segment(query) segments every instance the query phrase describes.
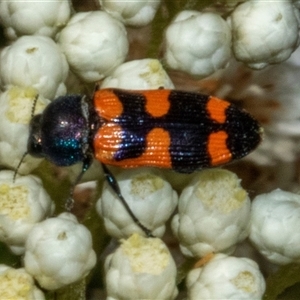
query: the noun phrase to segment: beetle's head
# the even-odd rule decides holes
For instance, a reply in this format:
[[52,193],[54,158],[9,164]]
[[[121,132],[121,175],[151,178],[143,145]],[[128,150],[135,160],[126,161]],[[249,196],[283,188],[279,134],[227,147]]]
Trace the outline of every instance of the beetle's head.
[[68,166],[74,164],[83,160],[88,147],[89,128],[88,123],[87,104],[81,95],[66,95],[58,98],[49,104],[43,112],[42,114],[34,116],[30,123],[30,131],[27,148],[28,153],[35,157],[45,157],[46,159],[59,166]]

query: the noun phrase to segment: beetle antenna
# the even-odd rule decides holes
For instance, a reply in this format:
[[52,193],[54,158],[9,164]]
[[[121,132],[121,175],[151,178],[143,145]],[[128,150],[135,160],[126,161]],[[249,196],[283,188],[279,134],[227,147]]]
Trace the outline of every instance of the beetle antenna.
[[28,153],[27,151],[26,151],[21,158],[14,172],[13,179],[13,183],[15,183],[16,177],[18,173],[18,171],[20,168],[20,167]]
[[132,211],[124,197],[122,195],[119,185],[117,181],[104,163],[102,165],[104,172],[105,177],[108,183],[120,200],[124,206],[126,210],[129,214],[132,219],[143,231],[146,235],[148,237],[153,237],[151,230],[150,230],[142,224],[136,216]]
[[33,117],[35,112],[37,101],[39,97],[39,95],[38,93],[35,97],[32,107],[31,112],[31,119]]

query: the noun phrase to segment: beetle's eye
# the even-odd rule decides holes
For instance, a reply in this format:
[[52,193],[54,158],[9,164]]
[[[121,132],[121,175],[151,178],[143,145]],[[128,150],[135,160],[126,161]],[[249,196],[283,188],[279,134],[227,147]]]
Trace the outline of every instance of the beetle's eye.
[[44,156],[43,153],[42,147],[41,130],[40,125],[41,115],[37,115],[32,118],[32,119],[30,123],[30,128],[28,142],[27,146],[27,150],[29,154],[35,157],[40,157],[40,158]]

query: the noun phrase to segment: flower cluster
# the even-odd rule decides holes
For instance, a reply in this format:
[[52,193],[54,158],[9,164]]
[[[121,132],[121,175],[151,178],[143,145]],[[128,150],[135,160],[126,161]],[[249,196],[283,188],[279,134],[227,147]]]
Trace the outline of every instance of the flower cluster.
[[[175,299],[180,292],[188,299],[261,299],[266,289],[266,283],[256,256],[238,257],[247,241],[251,242],[252,251],[260,254],[268,268],[274,270],[272,266],[300,262],[300,236],[297,231],[300,215],[300,195],[260,184],[261,194],[256,196],[252,202],[239,177],[233,172],[219,168],[200,171],[196,174],[186,175],[146,168],[131,170],[112,170],[121,192],[131,212],[154,237],[147,237],[108,183],[104,181],[99,163],[93,163],[93,172],[84,177],[85,185],[78,185],[78,192],[90,189],[98,216],[88,209],[86,224],[94,223],[87,228],[70,212],[60,213],[60,199],[53,199],[57,189],[46,179],[56,177],[62,181],[67,177],[74,183],[81,169],[77,166],[54,172],[42,164],[42,159],[23,155],[27,153],[30,120],[56,98],[69,93],[78,93],[97,82],[100,88],[113,88],[146,90],[157,89],[173,89],[181,84],[180,78],[184,78],[188,89],[212,91],[219,96],[242,101],[266,125],[265,141],[250,158],[252,162],[269,167],[280,161],[286,168],[277,174],[283,184],[296,175],[294,162],[298,154],[300,129],[299,85],[296,81],[300,74],[299,43],[299,3],[295,1],[213,1],[208,8],[206,1],[187,1],[186,5],[177,9],[169,6],[172,1],[128,1],[98,0],[99,9],[81,12],[72,7],[69,0],[45,1],[26,1],[0,0],[0,21],[8,42],[0,52],[0,164],[2,168],[0,172],[0,240],[16,255],[23,255],[23,268],[16,269],[0,264],[0,299],[45,299],[45,295],[35,283],[46,291],[52,291],[86,280],[96,263],[98,244],[92,244],[102,233],[94,230],[102,217],[106,233],[114,239],[102,256],[107,299]],[[183,271],[186,285],[183,293],[177,285],[181,278],[176,274],[178,261],[185,256],[197,263]],[[147,45],[152,51],[139,53],[137,49],[140,41],[154,44]],[[178,256],[174,257],[167,239],[176,240]],[[10,170],[16,168],[22,159],[16,174]],[[292,191],[296,187],[281,184]]]

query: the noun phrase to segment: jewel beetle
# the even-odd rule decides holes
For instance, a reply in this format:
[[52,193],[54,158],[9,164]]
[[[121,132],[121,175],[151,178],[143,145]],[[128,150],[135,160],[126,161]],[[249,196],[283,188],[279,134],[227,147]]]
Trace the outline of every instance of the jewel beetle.
[[[28,141],[28,154],[37,157],[43,157],[59,166],[68,166],[79,162],[83,162],[82,171],[76,184],[95,158],[102,163],[107,180],[122,201],[127,205],[121,194],[117,183],[105,165],[112,165],[128,168],[143,166],[147,166],[171,169],[178,172],[190,173],[200,169],[219,166],[243,157],[256,148],[261,140],[262,129],[258,122],[247,112],[226,101],[214,97],[192,92],[162,89],[154,90],[124,90],[112,88],[108,89],[96,89],[92,98],[80,95],[72,95],[62,96],[50,103],[42,113],[33,117],[30,124],[30,133]],[[135,221],[146,231],[133,214],[129,212]]]

